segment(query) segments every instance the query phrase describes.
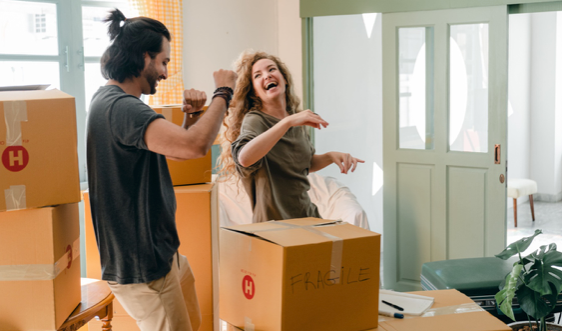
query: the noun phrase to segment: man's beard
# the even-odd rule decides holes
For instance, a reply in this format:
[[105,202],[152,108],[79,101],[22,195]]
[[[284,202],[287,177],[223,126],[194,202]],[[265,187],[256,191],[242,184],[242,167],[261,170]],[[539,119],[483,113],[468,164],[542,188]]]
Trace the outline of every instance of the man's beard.
[[159,75],[154,66],[151,62],[148,67],[145,71],[144,76],[148,83],[150,87],[150,93],[151,95],[156,93],[156,84],[158,80]]

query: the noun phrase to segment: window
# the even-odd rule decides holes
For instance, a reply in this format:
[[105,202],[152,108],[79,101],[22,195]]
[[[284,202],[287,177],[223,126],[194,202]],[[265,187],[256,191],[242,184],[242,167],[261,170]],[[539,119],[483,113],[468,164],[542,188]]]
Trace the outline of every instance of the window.
[[35,33],[45,33],[46,31],[46,14],[42,13],[44,14],[35,14]]
[[98,88],[106,83],[100,72],[100,57],[109,44],[106,24],[102,22],[110,9],[118,8],[128,17],[139,16],[128,4],[127,0],[111,0],[107,1],[87,0],[0,0],[0,86],[45,84],[50,89],[54,88],[59,89],[75,97],[76,103],[78,134],[78,150],[81,182],[86,182],[85,151],[85,133],[86,111],[93,95]]

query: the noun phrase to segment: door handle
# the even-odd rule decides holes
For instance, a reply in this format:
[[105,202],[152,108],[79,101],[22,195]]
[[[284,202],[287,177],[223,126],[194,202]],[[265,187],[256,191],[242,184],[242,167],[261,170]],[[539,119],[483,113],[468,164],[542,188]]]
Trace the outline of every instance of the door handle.
[[499,144],[495,144],[494,157],[495,164],[500,164],[501,162],[501,145]]

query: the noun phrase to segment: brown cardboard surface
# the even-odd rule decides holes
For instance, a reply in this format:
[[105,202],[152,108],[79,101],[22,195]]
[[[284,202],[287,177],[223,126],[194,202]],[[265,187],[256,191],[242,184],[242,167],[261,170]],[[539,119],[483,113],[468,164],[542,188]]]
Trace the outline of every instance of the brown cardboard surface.
[[[172,180],[174,186],[197,184],[211,182],[212,170],[212,156],[210,150],[205,157],[197,159],[182,161],[167,160],[168,166]],[[151,106],[158,113],[163,114],[168,121],[180,126],[183,124],[184,116],[181,105],[171,105],[167,106]]]
[[100,257],[97,245],[91,214],[91,207],[89,197],[89,193],[87,190],[82,192],[84,204],[84,216],[85,225],[84,223],[85,235],[85,248],[86,270],[86,277],[94,279],[101,279],[101,270]]
[[[483,310],[478,312],[462,313],[429,317],[416,317],[408,319],[392,319],[385,317],[381,318],[387,319],[380,322],[378,328],[370,329],[367,331],[453,331],[511,331],[511,328],[507,326],[499,320]],[[410,293],[434,297],[435,299],[432,309],[436,309],[458,305],[467,304],[475,304],[471,299],[456,290],[439,290],[437,291],[431,291],[409,292]],[[231,331],[242,330],[230,324],[222,322],[225,330]],[[348,320],[353,319],[353,316],[340,316],[341,319]],[[311,327],[310,330],[320,330],[319,328]],[[268,329],[254,329],[257,331],[265,331]],[[350,330],[348,327],[341,330]]]
[[[30,91],[0,92],[0,211],[30,208],[78,202],[80,201],[75,103],[74,97],[57,90],[48,90],[44,91]],[[19,193],[17,200],[20,207],[10,207],[6,201],[11,199],[7,191],[16,186],[25,186],[25,199],[19,199]],[[8,104],[15,103],[24,104],[26,115],[24,119],[6,120],[10,115]],[[10,133],[21,129],[21,141],[9,147],[7,121],[11,124]],[[19,111],[20,116],[25,112]]]
[[[174,187],[177,205],[176,218],[176,223],[180,240],[179,252],[187,257],[196,279],[196,289],[203,320],[200,331],[218,331],[218,216],[218,203],[217,184],[211,183],[198,185],[178,186]],[[84,192],[85,212],[85,227],[87,268],[87,278],[101,279],[101,270],[99,254],[92,224],[88,192]],[[114,314],[123,320],[127,318],[133,321],[124,310],[117,300],[114,300]]]
[[[58,206],[5,212],[0,212],[0,267],[26,265],[53,265],[63,257],[68,250],[72,251],[72,246],[80,236],[79,229],[79,218],[78,205],[76,203]],[[23,330],[55,330],[63,323],[80,302],[81,298],[80,287],[80,257],[59,262],[64,268],[56,278],[49,280],[0,280],[0,330],[4,331]]]
[[194,274],[197,294],[203,320],[199,331],[218,331],[218,231],[219,224],[218,215],[218,184],[213,183],[209,184],[181,186],[175,187],[175,192],[177,204],[176,221],[180,243],[179,252],[187,257]]
[[[323,236],[307,230],[284,227],[278,221],[233,227],[220,230],[220,318],[242,329],[247,324],[252,324],[255,330],[281,331],[316,330],[363,330],[377,326],[379,275],[380,235],[348,224],[335,224],[324,226],[314,226],[315,230],[324,231],[343,240],[341,274],[336,285],[333,279],[335,274],[331,267],[333,241]],[[298,219],[287,222],[292,224],[309,226],[325,223],[327,220],[309,219]],[[341,316],[350,316],[347,320]]]
[[[427,331],[448,331],[452,330],[459,331],[511,331],[511,328],[487,312],[482,311],[473,312],[443,315],[428,317],[418,317],[406,319],[388,319],[379,323],[379,328],[372,330],[399,331],[408,331],[412,330]],[[411,292],[411,293],[436,298],[431,309],[437,309],[452,306],[470,303],[474,303],[470,298],[456,290],[440,290],[436,291],[427,291]]]
[[512,329],[502,322],[487,312],[483,311],[481,312],[476,312],[457,314],[445,315],[423,318],[407,319],[381,322],[378,330],[393,331],[408,331],[412,330],[425,331],[449,331],[453,330],[458,331],[511,331]]

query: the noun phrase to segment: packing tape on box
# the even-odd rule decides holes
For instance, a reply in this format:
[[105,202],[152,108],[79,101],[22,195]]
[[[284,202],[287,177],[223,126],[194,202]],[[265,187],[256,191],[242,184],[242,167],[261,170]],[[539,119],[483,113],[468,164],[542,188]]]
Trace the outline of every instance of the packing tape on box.
[[[6,125],[6,146],[22,146],[22,137],[21,122],[27,121],[27,106],[26,101],[18,100],[20,101],[4,101],[4,117]],[[5,196],[6,209],[7,211],[27,208],[26,203],[26,189],[25,185],[16,185],[4,190]]]
[[67,247],[65,254],[54,264],[38,264],[16,265],[0,265],[0,281],[25,281],[48,280],[52,280],[65,270],[70,268],[73,262],[80,254],[80,242],[78,237],[72,244]]
[[26,185],[16,185],[14,186],[10,186],[10,188],[4,190],[5,194],[5,198],[6,210],[9,211],[13,210],[26,209]]
[[4,114],[6,125],[6,142],[7,146],[22,146],[22,140],[21,121],[27,121],[27,106],[26,101],[18,100],[20,101],[4,101]]
[[252,324],[252,320],[248,317],[245,317],[244,320],[245,325],[244,326],[244,331],[254,331],[254,324]]
[[[327,226],[332,226],[341,223],[341,220],[336,221],[338,222],[332,224],[312,225],[297,225],[281,222],[283,221],[272,221],[277,224],[285,226],[289,228],[296,229],[303,229],[310,232],[320,235],[332,241],[331,264],[331,268],[334,272],[334,276],[330,279],[335,283],[333,284],[338,284],[340,279],[342,266],[343,250],[343,239],[333,235],[320,231],[319,228]],[[275,229],[271,229],[259,230],[253,232],[279,231],[286,229],[280,228]]]
[[[438,308],[429,309],[422,314],[421,316],[417,315],[412,315],[404,314],[404,319],[424,317],[431,317],[443,315],[457,314],[475,312],[486,311],[475,303],[466,303],[463,304]],[[379,322],[390,320],[395,320],[395,318],[379,315]]]

